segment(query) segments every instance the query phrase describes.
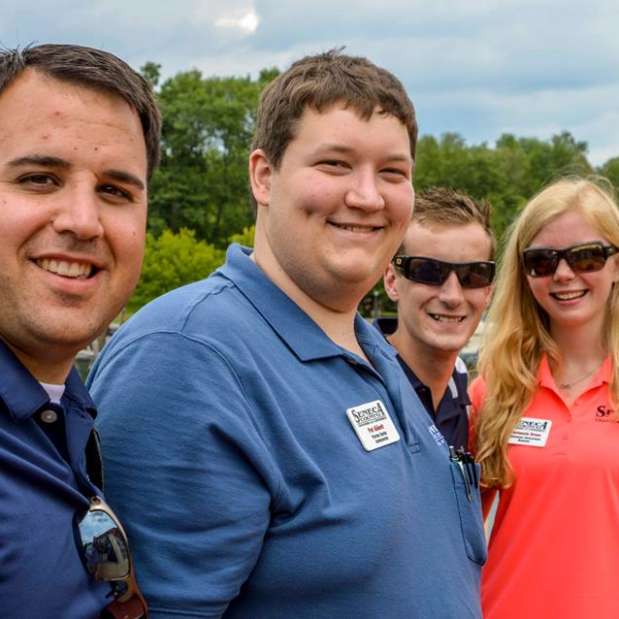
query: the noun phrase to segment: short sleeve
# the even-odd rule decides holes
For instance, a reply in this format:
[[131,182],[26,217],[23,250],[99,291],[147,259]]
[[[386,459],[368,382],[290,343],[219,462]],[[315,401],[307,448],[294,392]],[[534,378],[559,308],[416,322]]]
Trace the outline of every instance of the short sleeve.
[[126,526],[136,561],[138,578],[154,618],[220,617],[241,588],[258,559],[270,517],[270,506],[282,482],[255,422],[250,403],[230,363],[213,346],[178,334],[149,334],[121,349],[112,348],[101,357],[88,383],[99,410],[98,424],[104,456],[106,495]]

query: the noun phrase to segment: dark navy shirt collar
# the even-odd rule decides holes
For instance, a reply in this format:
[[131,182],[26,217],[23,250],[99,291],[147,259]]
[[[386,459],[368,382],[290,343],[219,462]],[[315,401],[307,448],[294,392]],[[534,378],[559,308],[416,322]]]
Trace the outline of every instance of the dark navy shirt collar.
[[[226,264],[219,270],[222,275],[233,282],[249,301],[285,342],[300,360],[304,361],[352,354],[333,342],[310,316],[305,312],[278,287],[274,284],[250,257],[251,249],[234,244],[228,248]],[[387,344],[385,348],[379,338],[374,337],[373,329],[358,314],[355,319],[355,328],[358,339],[367,355],[372,357],[378,347],[383,355],[395,357]]]
[[[11,417],[16,421],[24,421],[40,410],[50,402],[49,396],[42,386],[22,364],[4,342],[0,339],[0,373],[2,377],[0,384],[0,400],[4,405]],[[82,382],[76,369],[72,368],[65,382],[65,391],[63,397],[74,401],[94,418],[97,414],[94,404]]]
[[[457,391],[456,397],[452,393],[451,385],[448,384],[446,391],[441,401],[441,405],[445,399],[458,400],[462,406],[466,406],[470,404],[470,400],[467,391],[461,388],[461,384],[462,380],[455,366],[449,383],[453,382]],[[381,333],[386,341],[386,337],[394,332],[397,327],[397,319],[393,318],[377,318],[373,323],[373,327]],[[428,389],[428,387],[421,381],[410,367],[402,358],[399,354],[396,354],[397,359],[414,389],[418,392],[421,389]],[[451,411],[445,416],[449,417],[458,413]]]

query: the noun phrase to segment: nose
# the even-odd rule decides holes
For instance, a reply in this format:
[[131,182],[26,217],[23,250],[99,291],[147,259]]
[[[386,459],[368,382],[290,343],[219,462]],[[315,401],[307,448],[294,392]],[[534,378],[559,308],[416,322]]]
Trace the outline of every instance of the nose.
[[373,171],[360,171],[356,174],[352,176],[353,186],[347,191],[345,199],[347,205],[351,208],[361,209],[367,211],[377,211],[383,209],[385,205],[384,198],[377,184],[377,180]]
[[91,240],[103,235],[103,227],[100,217],[100,200],[92,187],[80,187],[63,193],[61,198],[62,202],[59,206],[52,223],[54,230],[59,233],[70,233],[80,240]]
[[575,273],[564,258],[561,258],[557,266],[557,268],[552,278],[556,281],[562,281],[571,279],[575,277]]
[[463,293],[461,285],[457,277],[456,273],[452,271],[440,288],[438,296],[440,301],[446,306],[453,309],[459,306],[463,301]]

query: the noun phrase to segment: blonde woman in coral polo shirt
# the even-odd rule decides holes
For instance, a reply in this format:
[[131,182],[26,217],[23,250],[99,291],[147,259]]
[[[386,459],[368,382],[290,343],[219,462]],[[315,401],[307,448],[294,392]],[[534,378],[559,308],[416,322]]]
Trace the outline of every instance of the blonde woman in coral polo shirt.
[[480,377],[470,388],[476,420],[475,450],[482,469],[486,512],[498,495],[498,505],[489,543],[489,555],[482,581],[482,603],[485,619],[616,619],[619,615],[619,392],[619,284],[619,212],[616,204],[600,183],[578,178],[566,178],[551,184],[529,202],[512,227],[503,258],[480,360]]

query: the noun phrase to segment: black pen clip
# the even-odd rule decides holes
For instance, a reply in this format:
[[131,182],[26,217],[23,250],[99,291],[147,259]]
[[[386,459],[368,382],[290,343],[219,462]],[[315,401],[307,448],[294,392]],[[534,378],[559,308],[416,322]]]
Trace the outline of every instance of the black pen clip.
[[[476,486],[475,481],[476,477],[475,470],[475,466],[471,456],[462,447],[457,451],[450,444],[449,451],[450,461],[454,463],[458,466],[465,488],[467,498],[470,503],[473,499],[472,488]],[[472,463],[472,469],[471,471],[470,464]]]

